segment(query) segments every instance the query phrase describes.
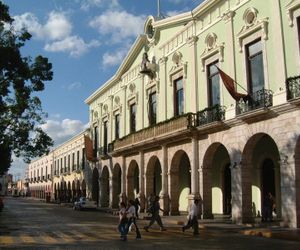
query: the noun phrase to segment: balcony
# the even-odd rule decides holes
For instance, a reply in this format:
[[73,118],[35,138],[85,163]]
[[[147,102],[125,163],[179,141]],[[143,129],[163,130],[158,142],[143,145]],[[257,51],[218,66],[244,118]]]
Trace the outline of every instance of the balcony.
[[236,113],[241,120],[250,121],[255,121],[261,117],[262,116],[266,115],[269,111],[268,107],[272,106],[273,104],[273,92],[270,90],[264,89],[262,89],[254,93],[246,100],[241,99],[237,104],[236,109]]
[[225,112],[226,108],[225,106],[215,105],[215,106],[207,108],[201,111],[197,112],[196,117],[196,126],[200,126],[204,125],[217,121],[221,121],[225,120]]
[[102,159],[107,159],[108,157],[108,153],[107,155],[108,151],[108,146],[103,146],[99,148],[99,157]]
[[290,103],[297,104],[297,105],[300,104],[300,76],[294,76],[296,77],[291,77],[287,78],[286,82],[287,98],[287,99]]
[[140,144],[153,142],[156,139],[165,139],[168,137],[173,137],[176,133],[184,131],[189,131],[188,129],[194,126],[194,114],[189,113],[182,116],[176,117],[157,124],[151,127],[146,128],[116,140],[112,145],[114,152],[123,148],[130,147]]

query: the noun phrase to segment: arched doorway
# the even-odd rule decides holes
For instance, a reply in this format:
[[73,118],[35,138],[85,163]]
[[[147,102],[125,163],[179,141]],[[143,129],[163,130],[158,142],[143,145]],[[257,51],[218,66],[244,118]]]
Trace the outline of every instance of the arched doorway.
[[181,212],[187,212],[189,204],[188,197],[191,192],[191,170],[189,158],[187,154],[184,151],[180,150],[174,156],[172,160],[170,172],[171,187],[170,194],[170,204],[171,214],[174,215],[178,214]]
[[138,165],[136,161],[131,161],[131,164],[130,162],[128,170],[127,175],[127,196],[129,200],[134,200],[137,196],[139,193],[139,169]]
[[122,176],[121,168],[119,164],[117,164],[114,166],[113,173],[113,181],[112,185],[113,189],[112,203],[112,207],[114,208],[118,208],[119,202],[119,197],[121,193],[121,174]]
[[109,195],[110,191],[109,184],[109,171],[107,166],[104,166],[102,170],[101,179],[100,184],[101,182],[101,191],[100,189],[101,195],[101,207],[108,207],[109,205]]
[[210,145],[205,153],[202,164],[203,166],[203,218],[211,218],[215,215],[226,214],[231,214],[231,181],[230,158],[228,152],[224,145],[217,142]]
[[97,168],[95,168],[93,169],[92,186],[92,199],[94,202],[95,200],[98,206],[99,204],[99,173]]
[[77,180],[76,185],[76,195],[77,197],[75,198],[80,199],[78,198],[82,196],[82,194],[80,185],[80,181],[78,180]]
[[242,160],[242,199],[243,203],[242,210],[244,222],[252,221],[254,217],[261,217],[262,212],[264,196],[271,192],[273,196],[276,204],[277,218],[281,218],[281,200],[280,177],[280,167],[279,162],[280,158],[278,148],[274,140],[268,135],[263,133],[259,133],[251,137],[248,141],[243,151]]
[[161,174],[162,172],[161,165],[159,159],[155,156],[154,156],[150,158],[146,171],[146,197],[148,197],[152,194],[157,196],[159,195],[162,188],[162,178]]

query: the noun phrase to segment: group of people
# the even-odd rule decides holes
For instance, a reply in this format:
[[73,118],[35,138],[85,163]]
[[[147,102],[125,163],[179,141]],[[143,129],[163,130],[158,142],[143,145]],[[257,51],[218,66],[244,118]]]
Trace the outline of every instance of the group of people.
[[[138,217],[139,203],[138,198],[134,201],[129,199],[128,206],[123,202],[120,203],[119,222],[118,229],[120,233],[120,237],[122,241],[126,241],[128,233],[133,225],[136,233],[136,239],[141,239],[141,234],[136,222]],[[159,226],[161,231],[167,231],[163,224],[159,212],[163,211],[160,207],[159,200],[159,196],[154,196],[154,199],[152,196],[148,202],[148,207],[147,211],[151,216],[150,221],[148,225],[144,227],[145,232],[149,232],[149,228],[154,224],[155,220]],[[198,226],[198,200],[195,199],[190,209],[188,217],[188,221],[186,225],[181,228],[183,232],[187,229],[192,227],[194,231],[194,235],[199,235]]]

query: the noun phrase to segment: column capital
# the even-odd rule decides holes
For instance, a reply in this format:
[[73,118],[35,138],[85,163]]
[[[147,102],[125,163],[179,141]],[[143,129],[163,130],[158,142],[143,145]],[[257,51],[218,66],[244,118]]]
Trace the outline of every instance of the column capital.
[[196,44],[199,39],[198,36],[192,35],[194,36],[191,36],[187,38],[187,44],[190,46],[192,46]]
[[233,18],[235,15],[235,11],[231,11],[231,10],[227,12],[222,15],[222,18],[225,23],[229,23],[228,22],[233,20]]

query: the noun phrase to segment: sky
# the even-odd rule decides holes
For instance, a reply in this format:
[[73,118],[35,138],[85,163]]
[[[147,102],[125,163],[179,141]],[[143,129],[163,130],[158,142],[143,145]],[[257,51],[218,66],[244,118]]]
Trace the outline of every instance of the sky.
[[[9,13],[14,19],[14,28],[18,30],[25,27],[32,35],[31,41],[27,41],[22,51],[22,55],[34,57],[41,55],[48,58],[52,64],[54,75],[53,80],[46,83],[45,90],[38,95],[42,102],[43,109],[48,115],[42,127],[54,141],[56,146],[66,141],[84,130],[88,125],[88,107],[83,101],[88,97],[104,83],[113,76],[139,34],[143,34],[143,27],[148,15],[157,16],[157,0],[2,0],[9,8]],[[192,10],[202,2],[202,0],[160,0],[161,13],[165,16],[171,16]],[[13,162],[9,172],[19,178],[24,176],[26,164],[20,159],[13,157]]]

